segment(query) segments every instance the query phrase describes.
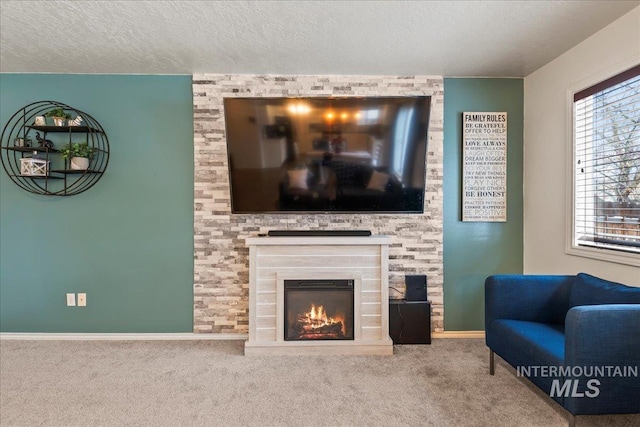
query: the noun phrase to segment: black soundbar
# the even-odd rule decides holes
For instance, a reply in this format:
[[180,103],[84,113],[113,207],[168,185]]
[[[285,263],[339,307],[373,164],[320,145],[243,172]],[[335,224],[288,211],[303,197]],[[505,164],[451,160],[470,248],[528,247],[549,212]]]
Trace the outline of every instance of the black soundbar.
[[371,236],[371,230],[270,230],[267,236],[280,237],[294,237],[327,236],[343,237],[364,236]]

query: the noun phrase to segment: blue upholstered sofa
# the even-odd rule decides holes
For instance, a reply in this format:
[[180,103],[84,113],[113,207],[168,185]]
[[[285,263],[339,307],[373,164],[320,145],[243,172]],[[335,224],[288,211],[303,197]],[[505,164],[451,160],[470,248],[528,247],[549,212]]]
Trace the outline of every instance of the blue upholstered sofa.
[[485,284],[485,317],[486,343],[490,350],[490,374],[494,375],[494,352],[516,369],[517,375],[526,377],[570,412],[569,425],[575,425],[575,415],[640,413],[640,288],[627,286],[582,273],[575,276],[543,275],[498,275],[487,277]]

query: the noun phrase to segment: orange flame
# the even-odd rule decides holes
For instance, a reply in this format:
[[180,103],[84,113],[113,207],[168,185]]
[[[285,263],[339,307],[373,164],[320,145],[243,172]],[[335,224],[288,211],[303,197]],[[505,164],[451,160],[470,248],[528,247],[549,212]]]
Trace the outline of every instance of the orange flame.
[[311,306],[310,311],[304,314],[304,316],[307,320],[307,324],[309,329],[313,330],[321,327],[338,323],[342,323],[342,332],[346,335],[346,326],[344,316],[337,315],[335,316],[328,316],[323,306],[321,305],[317,306],[312,303]]

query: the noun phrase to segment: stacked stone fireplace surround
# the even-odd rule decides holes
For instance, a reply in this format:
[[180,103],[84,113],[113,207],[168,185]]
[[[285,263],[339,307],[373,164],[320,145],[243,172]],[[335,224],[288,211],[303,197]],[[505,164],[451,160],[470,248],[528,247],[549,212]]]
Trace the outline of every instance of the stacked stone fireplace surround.
[[[338,230],[361,229],[371,230],[373,234],[390,236],[392,242],[389,248],[389,294],[391,298],[402,298],[404,290],[404,275],[409,274],[427,274],[428,297],[432,302],[432,331],[443,331],[443,254],[442,243],[443,221],[443,82],[442,76],[373,76],[241,75],[197,74],[193,76],[194,122],[194,333],[236,334],[247,335],[249,328],[249,251],[244,239],[275,229],[308,230]],[[432,96],[428,140],[424,214],[252,214],[232,215],[226,145],[223,99],[229,97],[392,96]]]

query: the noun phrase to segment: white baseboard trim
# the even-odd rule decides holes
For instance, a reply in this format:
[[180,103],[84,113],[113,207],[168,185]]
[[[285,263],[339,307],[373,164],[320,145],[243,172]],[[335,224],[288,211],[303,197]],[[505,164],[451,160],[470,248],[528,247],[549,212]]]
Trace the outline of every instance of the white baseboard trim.
[[[0,333],[0,340],[84,340],[121,341],[140,340],[144,341],[155,340],[159,341],[162,340],[170,341],[181,340],[248,340],[248,334],[210,333],[10,333]],[[484,331],[444,331],[440,332],[432,332],[432,339],[446,339],[467,338],[484,339],[485,335]]]
[[484,339],[485,337],[485,331],[443,331],[441,332],[432,332],[432,338],[437,339],[465,338]]
[[0,340],[108,340],[117,341],[140,340],[166,340],[170,341],[177,340],[248,340],[248,334],[196,333],[0,333]]

